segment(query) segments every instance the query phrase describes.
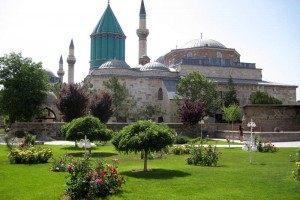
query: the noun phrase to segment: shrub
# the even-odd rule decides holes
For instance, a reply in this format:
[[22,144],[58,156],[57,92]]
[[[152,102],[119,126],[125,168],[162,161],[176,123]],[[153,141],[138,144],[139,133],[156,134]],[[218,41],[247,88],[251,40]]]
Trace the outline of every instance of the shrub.
[[293,162],[300,162],[300,146],[297,150],[296,154],[294,155],[290,155],[290,161]]
[[66,190],[66,194],[73,199],[95,199],[100,197],[104,197],[108,195],[115,194],[119,193],[123,184],[125,183],[124,177],[118,175],[117,168],[118,159],[113,159],[113,166],[103,161],[98,160],[94,169],[92,167],[88,158],[78,161],[74,161],[67,166],[67,170],[69,174],[69,179],[66,184],[67,188]]
[[255,136],[255,142],[254,140],[256,147],[257,145],[257,151],[260,152],[271,152],[271,153],[275,152],[279,150],[279,148],[277,147],[269,141],[265,141],[262,137]]
[[177,145],[170,148],[171,153],[175,154],[175,155],[190,154],[192,149],[192,146],[190,145]]
[[64,135],[67,140],[78,140],[83,139],[85,135],[86,135],[89,140],[92,141],[96,140],[103,141],[107,141],[111,139],[113,131],[107,129],[106,125],[101,122],[98,118],[91,116],[86,116],[84,117],[78,118],[71,121],[71,122],[64,125],[61,130],[63,135]]
[[190,165],[213,166],[217,166],[218,161],[221,153],[217,151],[217,147],[213,145],[209,145],[206,147],[205,148],[202,144],[199,146],[194,146],[194,147],[191,152],[191,157],[187,158],[187,163]]
[[34,146],[34,144],[36,140],[36,136],[27,132],[26,132],[24,136],[22,141],[24,146]]
[[294,171],[292,173],[295,180],[300,181],[300,162],[296,162],[296,167]]
[[187,144],[190,140],[190,138],[186,136],[180,135],[178,135],[175,139],[175,144]]
[[67,154],[63,154],[65,155],[61,155],[60,154],[59,159],[57,159],[53,158],[53,163],[51,168],[50,169],[51,171],[56,172],[65,172],[67,171],[67,167],[68,163],[70,163],[71,162],[73,158]]
[[12,148],[8,156],[11,164],[32,164],[43,163],[47,163],[48,159],[52,157],[52,151],[49,149],[45,149],[38,147],[28,147],[24,146],[26,147],[18,147]]

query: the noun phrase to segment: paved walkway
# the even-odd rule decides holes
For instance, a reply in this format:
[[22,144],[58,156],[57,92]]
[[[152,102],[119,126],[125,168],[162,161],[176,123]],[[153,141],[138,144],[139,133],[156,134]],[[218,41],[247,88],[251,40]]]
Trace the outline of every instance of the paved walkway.
[[[300,141],[293,141],[291,142],[273,142],[273,144],[277,147],[299,147],[300,149]],[[75,144],[75,142],[69,141],[47,141],[49,142],[44,142],[45,145],[67,145],[74,146]],[[238,144],[231,144],[230,147],[235,148],[241,148],[242,146],[242,144],[239,144],[238,146],[239,141],[234,141]],[[226,144],[224,145],[217,145],[217,147],[228,147],[228,145]],[[4,145],[6,143],[2,140],[0,140],[0,145]],[[227,141],[224,139],[214,139],[216,140]],[[94,145],[93,143],[92,145]]]

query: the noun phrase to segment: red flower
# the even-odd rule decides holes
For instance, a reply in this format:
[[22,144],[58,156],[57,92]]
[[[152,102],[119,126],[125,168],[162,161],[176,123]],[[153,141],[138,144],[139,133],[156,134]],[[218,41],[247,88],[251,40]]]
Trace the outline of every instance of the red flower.
[[119,184],[122,185],[123,183],[123,181],[121,180],[119,180]]

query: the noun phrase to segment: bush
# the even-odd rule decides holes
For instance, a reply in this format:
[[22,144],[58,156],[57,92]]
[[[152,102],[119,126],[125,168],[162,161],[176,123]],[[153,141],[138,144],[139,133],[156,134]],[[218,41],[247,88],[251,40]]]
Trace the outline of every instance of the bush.
[[100,160],[97,161],[95,168],[92,168],[89,161],[89,158],[78,161],[74,161],[67,166],[67,170],[69,174],[69,179],[66,184],[67,188],[66,190],[66,194],[73,199],[95,199],[100,197],[104,197],[108,195],[115,194],[119,193],[123,184],[125,183],[124,177],[118,175],[117,168],[118,159],[113,159],[114,164],[112,166]]
[[257,151],[260,152],[271,152],[271,153],[275,152],[279,150],[279,148],[277,147],[269,141],[265,141],[262,137],[255,136],[254,142],[257,147]]
[[290,155],[290,161],[293,162],[300,162],[300,146],[297,150],[296,154],[294,155]]
[[201,143],[201,145],[197,147],[195,145],[191,152],[191,158],[190,156],[187,160],[187,163],[190,165],[212,166],[217,166],[218,161],[221,153],[217,151],[217,147],[213,145],[208,145],[208,147],[204,147]]
[[36,136],[27,132],[26,131],[24,138],[23,136],[23,140],[22,141],[24,146],[34,146],[36,140]]
[[300,162],[296,162],[296,168],[292,173],[295,180],[300,181]]
[[171,153],[173,153],[175,155],[190,154],[192,149],[192,146],[190,145],[183,145],[179,146],[181,145],[177,145],[170,148]]
[[109,141],[112,137],[113,131],[108,129],[105,124],[102,123],[98,118],[91,116],[87,116],[79,118],[78,118],[71,121],[71,122],[64,125],[61,130],[62,134],[64,135],[67,140],[78,140],[83,139],[85,135],[86,135],[89,140],[92,141],[97,140],[105,142],[105,141]]
[[190,140],[190,138],[186,136],[180,135],[178,135],[175,139],[175,144],[187,144]]
[[43,163],[47,163],[48,159],[52,157],[52,151],[49,149],[45,149],[38,147],[14,147],[16,148],[12,148],[8,156],[11,164],[32,164]]
[[65,172],[67,171],[67,167],[68,163],[70,163],[72,161],[73,157],[68,155],[69,154],[63,154],[65,155],[61,155],[60,154],[59,159],[57,159],[53,158],[53,163],[51,168],[50,169],[51,171],[56,172]]

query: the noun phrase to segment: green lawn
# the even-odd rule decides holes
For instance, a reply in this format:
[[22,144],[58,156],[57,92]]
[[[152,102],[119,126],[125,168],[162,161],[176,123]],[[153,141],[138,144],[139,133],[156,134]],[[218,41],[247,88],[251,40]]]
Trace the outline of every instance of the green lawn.
[[[93,158],[100,157],[108,161],[114,158],[118,158],[120,163],[119,168],[120,173],[126,177],[126,183],[123,187],[123,193],[107,198],[112,200],[119,199],[149,199],[162,200],[176,199],[180,200],[185,199],[252,199],[299,199],[300,183],[293,180],[291,174],[296,164],[289,162],[289,155],[296,153],[296,148],[281,148],[277,153],[253,153],[253,164],[249,165],[249,152],[245,152],[238,148],[233,149],[223,148],[219,150],[223,152],[219,161],[220,167],[210,167],[188,166],[185,161],[188,155],[178,156],[168,154],[165,158],[148,161],[148,167],[154,170],[151,172],[133,172],[132,169],[142,169],[143,163],[139,154],[121,155],[116,152],[112,146],[106,146],[93,148]],[[13,165],[8,163],[7,155],[8,153],[6,146],[0,145],[0,199],[16,199],[29,200],[40,199],[44,200],[49,199],[59,199],[64,191],[67,173],[56,173],[48,171],[52,163],[35,165]],[[83,151],[72,147],[62,146],[48,146],[54,151],[54,157],[67,152],[79,157]]]

